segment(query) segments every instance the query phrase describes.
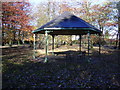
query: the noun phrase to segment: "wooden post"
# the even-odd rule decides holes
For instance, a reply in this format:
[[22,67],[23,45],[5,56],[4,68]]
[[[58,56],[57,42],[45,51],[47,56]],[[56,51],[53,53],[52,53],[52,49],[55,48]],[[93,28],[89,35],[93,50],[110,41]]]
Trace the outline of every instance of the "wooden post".
[[90,44],[90,32],[88,30],[88,56],[89,56]]
[[54,56],[54,37],[56,36],[52,35],[52,53]]
[[118,35],[117,33],[116,40],[116,49],[118,45]]
[[81,54],[81,35],[79,35],[79,48]]
[[44,63],[46,63],[48,59],[48,31],[45,31],[45,38],[46,36],[45,43],[46,41],[45,50],[45,56],[46,54],[45,59]]
[[99,33],[99,54],[101,54],[101,37]]
[[33,57],[35,60],[35,54],[36,46],[35,42],[36,40],[35,39],[36,37],[34,33],[33,38],[34,38],[33,47],[34,50]]

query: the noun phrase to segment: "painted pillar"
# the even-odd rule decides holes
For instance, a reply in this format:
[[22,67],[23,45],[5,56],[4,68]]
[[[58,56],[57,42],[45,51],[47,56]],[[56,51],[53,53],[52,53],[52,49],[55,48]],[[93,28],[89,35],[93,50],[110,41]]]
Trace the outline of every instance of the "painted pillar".
[[101,37],[99,33],[99,54],[101,54]]
[[34,38],[33,47],[34,50],[33,57],[35,60],[35,55],[36,45],[35,41],[37,40],[35,40],[36,36],[34,33],[33,38]]
[[81,35],[79,35],[79,48],[81,54]]
[[88,55],[89,57],[90,45],[90,32],[88,30]]
[[44,62],[46,63],[48,59],[48,31],[45,31],[45,38],[46,36],[45,43],[46,41],[45,50],[45,61]]
[[55,35],[52,35],[52,53],[54,56],[54,39]]

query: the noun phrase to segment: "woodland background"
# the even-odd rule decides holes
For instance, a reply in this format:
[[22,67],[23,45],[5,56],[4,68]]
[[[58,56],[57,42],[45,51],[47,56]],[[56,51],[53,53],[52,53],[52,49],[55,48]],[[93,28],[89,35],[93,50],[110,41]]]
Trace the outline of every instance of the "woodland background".
[[[102,44],[113,45],[117,47],[119,46],[120,48],[119,37],[120,37],[119,33],[120,29],[118,29],[119,27],[119,12],[118,14],[119,7],[117,7],[120,3],[118,3],[118,0],[109,0],[101,4],[92,4],[94,3],[86,0],[84,0],[79,2],[77,1],[74,2],[70,0],[69,2],[67,1],[53,1],[49,0],[44,2],[40,2],[39,4],[34,5],[29,1],[24,1],[24,0],[21,2],[1,2],[2,6],[1,10],[2,34],[2,41],[1,45],[6,45],[13,46],[11,45],[30,44],[32,47],[33,39],[33,35],[32,30],[34,30],[38,28],[42,25],[53,19],[57,16],[66,11],[68,11],[76,15],[82,19],[93,25],[102,31],[103,38],[102,39]],[[65,42],[68,44],[72,42],[78,42],[75,40],[76,41],[71,40],[72,38],[72,36],[57,36],[55,41],[56,44],[60,43]],[[97,44],[98,42],[98,40],[96,35],[92,35],[91,38],[93,44]],[[44,35],[38,35],[38,37],[39,37],[37,41],[41,42],[43,46],[44,41],[43,43]],[[85,39],[85,36],[83,36],[83,39]],[[58,38],[59,40],[61,42],[58,42]],[[50,37],[49,40],[50,42]]]

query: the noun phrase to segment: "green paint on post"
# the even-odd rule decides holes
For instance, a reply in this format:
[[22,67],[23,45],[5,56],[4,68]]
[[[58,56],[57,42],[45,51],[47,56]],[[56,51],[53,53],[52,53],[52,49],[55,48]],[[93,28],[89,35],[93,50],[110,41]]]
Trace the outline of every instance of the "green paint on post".
[[101,54],[101,36],[99,34],[99,54]]
[[44,63],[46,63],[48,60],[48,31],[45,31],[45,38],[46,36],[45,43],[46,41],[45,50],[45,56],[46,54],[45,59]]
[[52,35],[52,55],[54,55],[54,37],[56,36]]
[[81,54],[81,37],[83,36],[79,35],[79,48]]
[[45,43],[46,41],[45,50],[45,56],[46,54],[44,62],[45,64],[48,60],[48,33],[53,32],[51,31],[47,31],[46,29],[45,34],[45,38],[46,36]]
[[34,50],[33,55],[33,59],[35,59],[35,51],[36,47],[35,40],[35,33],[33,37],[34,38],[34,42],[33,45],[34,43],[33,48]]
[[88,55],[89,57],[90,45],[90,32],[88,30]]

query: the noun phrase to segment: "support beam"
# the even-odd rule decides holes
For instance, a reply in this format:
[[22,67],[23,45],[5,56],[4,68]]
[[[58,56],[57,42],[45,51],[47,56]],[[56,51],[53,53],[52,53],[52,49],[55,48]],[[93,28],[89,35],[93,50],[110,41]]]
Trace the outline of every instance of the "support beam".
[[90,53],[89,54],[90,48],[90,32],[88,30],[88,57]]
[[55,35],[52,35],[52,53],[54,56],[54,39]]
[[116,42],[116,49],[118,46],[118,35],[117,33]]
[[79,48],[81,54],[81,35],[79,35]]
[[45,59],[44,63],[46,63],[48,60],[48,31],[45,31],[45,38],[46,36],[45,43],[46,41],[45,50]]
[[101,37],[99,33],[99,54],[101,54]]
[[35,55],[36,45],[35,41],[36,43],[35,37],[36,39],[36,35],[34,33],[33,38],[34,38],[33,47],[34,51],[33,53],[33,57],[35,60]]

